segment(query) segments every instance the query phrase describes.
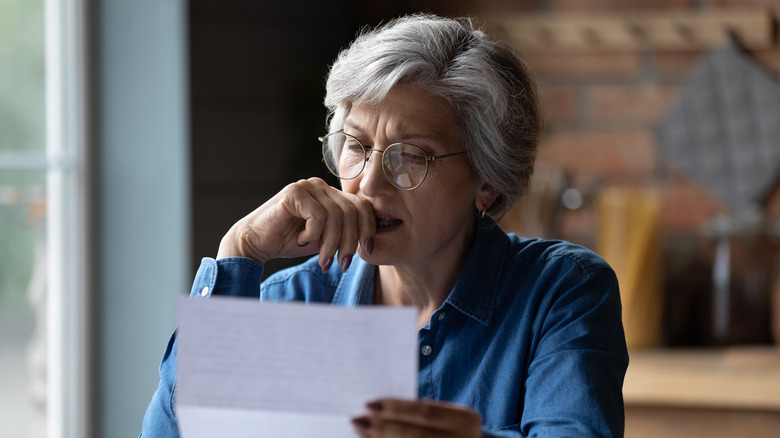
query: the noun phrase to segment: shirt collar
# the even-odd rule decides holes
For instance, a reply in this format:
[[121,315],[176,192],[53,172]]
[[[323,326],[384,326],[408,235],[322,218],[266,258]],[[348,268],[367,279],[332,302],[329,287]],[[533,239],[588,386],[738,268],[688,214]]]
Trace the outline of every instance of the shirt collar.
[[487,326],[491,323],[499,290],[499,285],[509,243],[509,237],[491,218],[487,217],[478,221],[474,244],[461,276],[449,296],[445,301],[463,313]]
[[373,298],[375,271],[375,266],[364,261],[355,254],[350,267],[341,277],[333,297],[332,304],[350,307],[354,307],[362,305],[369,305],[373,302]]

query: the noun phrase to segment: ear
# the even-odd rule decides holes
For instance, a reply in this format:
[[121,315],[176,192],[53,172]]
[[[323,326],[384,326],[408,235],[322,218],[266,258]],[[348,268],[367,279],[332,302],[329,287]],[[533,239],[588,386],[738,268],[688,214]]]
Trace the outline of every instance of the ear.
[[493,187],[486,183],[483,183],[479,191],[475,200],[475,205],[478,211],[483,211],[489,209],[495,201],[498,198],[499,194]]

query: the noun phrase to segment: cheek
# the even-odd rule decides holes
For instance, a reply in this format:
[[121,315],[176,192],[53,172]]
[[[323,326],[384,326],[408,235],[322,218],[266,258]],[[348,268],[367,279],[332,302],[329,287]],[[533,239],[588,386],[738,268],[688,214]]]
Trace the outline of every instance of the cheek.
[[407,207],[417,219],[426,224],[433,225],[449,215],[453,206],[453,194],[440,188],[439,190],[427,190],[423,191],[421,187],[414,190],[420,193],[408,193],[415,196],[409,196],[404,200]]

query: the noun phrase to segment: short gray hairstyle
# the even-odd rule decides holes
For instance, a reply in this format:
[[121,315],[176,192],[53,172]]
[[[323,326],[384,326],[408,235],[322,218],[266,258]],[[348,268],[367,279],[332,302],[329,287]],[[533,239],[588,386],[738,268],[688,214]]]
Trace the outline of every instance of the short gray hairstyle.
[[471,166],[477,176],[498,193],[498,197],[487,212],[494,216],[503,216],[526,192],[531,179],[542,123],[541,109],[535,83],[525,63],[505,44],[491,40],[468,18],[454,19],[425,14],[417,14],[398,18],[373,30],[362,32],[350,46],[342,51],[331,68],[327,79],[325,105],[329,111],[329,132],[340,131],[353,103],[379,103],[395,85],[411,85],[446,99],[454,110],[465,141]]

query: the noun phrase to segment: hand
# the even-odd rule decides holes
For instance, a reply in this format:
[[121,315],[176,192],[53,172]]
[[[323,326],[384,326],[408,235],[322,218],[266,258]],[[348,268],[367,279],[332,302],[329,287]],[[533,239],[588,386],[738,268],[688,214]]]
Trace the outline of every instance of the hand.
[[417,438],[442,437],[481,438],[481,419],[478,413],[468,408],[440,401],[428,400],[409,401],[393,399],[383,399],[367,404],[370,414],[353,419],[353,425],[358,435],[364,438],[374,438],[413,437]]
[[325,272],[331,265],[338,250],[342,270],[346,270],[359,245],[369,254],[373,249],[376,221],[374,212],[369,202],[330,186],[318,177],[292,183],[254,211],[234,224],[221,241],[217,258],[236,256],[252,258],[262,263],[275,258],[299,257],[319,253],[319,263]]

